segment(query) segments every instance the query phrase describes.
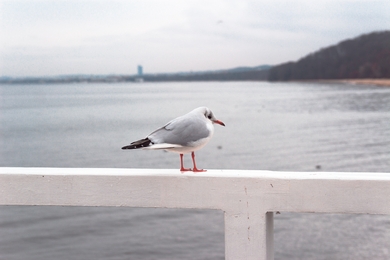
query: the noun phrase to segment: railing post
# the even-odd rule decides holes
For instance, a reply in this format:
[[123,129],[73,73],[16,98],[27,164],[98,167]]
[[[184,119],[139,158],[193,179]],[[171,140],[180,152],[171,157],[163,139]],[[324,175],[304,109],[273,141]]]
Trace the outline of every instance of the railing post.
[[253,214],[239,213],[225,212],[225,259],[228,260],[242,259],[251,260],[274,260],[273,236],[273,212],[257,212],[259,213]]
[[267,212],[266,215],[266,259],[269,260],[273,260],[274,258],[274,213],[272,212]]

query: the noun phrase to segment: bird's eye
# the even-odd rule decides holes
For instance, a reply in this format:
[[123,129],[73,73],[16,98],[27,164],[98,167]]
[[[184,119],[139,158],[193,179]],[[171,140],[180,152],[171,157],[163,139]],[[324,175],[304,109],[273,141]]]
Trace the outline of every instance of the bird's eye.
[[209,120],[210,119],[213,117],[210,115],[207,116]]

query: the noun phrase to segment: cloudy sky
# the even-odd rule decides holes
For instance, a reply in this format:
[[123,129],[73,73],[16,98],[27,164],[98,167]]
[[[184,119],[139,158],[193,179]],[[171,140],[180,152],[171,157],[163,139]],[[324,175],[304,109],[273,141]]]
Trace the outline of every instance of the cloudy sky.
[[137,64],[143,65],[145,73],[151,73],[208,70],[267,64],[273,65],[290,60],[296,60],[309,53],[343,40],[374,31],[390,30],[390,0],[367,0],[363,1],[341,0],[300,0],[288,1],[276,0],[272,1],[258,0],[121,0],[91,1],[77,0],[72,1],[48,0],[0,0],[0,76],[33,76],[75,74],[135,74]]

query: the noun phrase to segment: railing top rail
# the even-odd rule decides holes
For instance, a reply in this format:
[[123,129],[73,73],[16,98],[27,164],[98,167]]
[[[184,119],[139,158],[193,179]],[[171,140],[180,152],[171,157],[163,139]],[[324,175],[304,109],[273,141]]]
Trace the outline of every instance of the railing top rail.
[[390,181],[390,173],[366,172],[298,172],[254,170],[209,170],[206,172],[198,173],[188,172],[182,173],[177,169],[138,169],[116,168],[60,168],[38,167],[0,167],[0,174],[17,174],[40,175],[75,175],[98,176],[102,175],[119,176],[154,176],[185,177],[202,178],[207,177],[230,178],[253,178],[276,179],[303,180],[301,179],[322,180],[361,180]]

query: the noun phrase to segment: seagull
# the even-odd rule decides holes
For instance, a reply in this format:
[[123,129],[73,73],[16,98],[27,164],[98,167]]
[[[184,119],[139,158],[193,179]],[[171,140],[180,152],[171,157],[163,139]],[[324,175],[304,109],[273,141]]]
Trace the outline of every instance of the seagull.
[[[180,171],[183,172],[188,171],[199,172],[203,172],[207,170],[197,168],[196,165],[194,152],[204,147],[210,140],[214,132],[214,128],[213,124],[226,125],[221,121],[216,119],[211,110],[206,107],[199,107],[184,115],[173,119],[162,127],[156,130],[143,139],[133,142],[129,145],[122,147],[122,149],[134,149],[165,150],[171,152],[179,153],[181,166]],[[189,168],[184,168],[183,159],[183,154],[191,153],[193,165],[193,169]]]

